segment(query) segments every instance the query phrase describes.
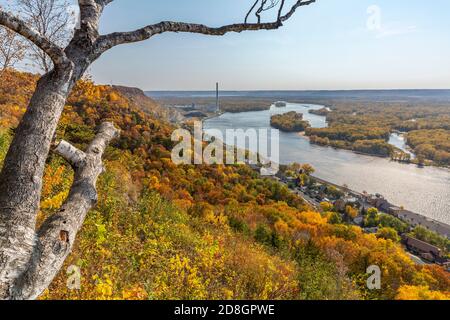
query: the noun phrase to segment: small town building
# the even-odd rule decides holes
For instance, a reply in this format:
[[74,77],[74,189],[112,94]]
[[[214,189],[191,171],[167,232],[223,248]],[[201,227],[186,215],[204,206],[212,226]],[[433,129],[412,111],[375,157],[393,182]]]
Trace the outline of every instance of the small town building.
[[421,257],[431,262],[435,262],[442,261],[442,253],[441,249],[435,246],[428,243],[412,237],[405,235],[403,237],[403,242],[408,249],[409,250],[417,254]]

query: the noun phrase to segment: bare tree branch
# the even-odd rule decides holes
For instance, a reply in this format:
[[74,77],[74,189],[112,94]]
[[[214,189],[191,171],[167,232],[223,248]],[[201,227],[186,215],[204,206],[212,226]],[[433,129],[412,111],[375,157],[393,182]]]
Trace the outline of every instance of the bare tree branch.
[[249,15],[250,17],[251,12],[253,12],[253,11],[259,2],[259,0],[256,0],[255,2],[248,12],[245,18],[244,23],[246,24],[248,21]]
[[117,45],[142,41],[149,39],[155,35],[167,32],[179,32],[196,33],[200,34],[220,36],[230,32],[240,32],[250,30],[267,30],[276,29],[280,26],[278,22],[273,23],[251,24],[234,24],[215,28],[200,24],[178,22],[164,21],[153,25],[150,25],[138,30],[131,32],[122,32],[114,33],[104,36],[100,36],[97,43],[97,48],[103,52]]
[[[44,37],[56,45],[64,48],[73,34],[73,30],[70,30],[73,14],[68,11],[69,4],[68,0],[16,0],[17,6],[21,16],[26,23]],[[38,66],[44,73],[48,73],[52,68],[52,61],[45,52],[35,46],[31,46],[30,56],[34,64]]]
[[[217,27],[211,27],[201,24],[165,21],[144,27],[140,29],[130,32],[121,32],[113,33],[99,37],[96,44],[96,51],[100,54],[115,46],[122,44],[131,43],[147,40],[155,35],[167,32],[182,32],[203,34],[208,35],[221,36],[230,32],[238,32],[260,30],[272,30],[280,28],[283,22],[289,19],[299,7],[310,5],[317,0],[298,0],[291,8],[287,14],[282,15],[282,7],[279,13],[277,21],[264,23],[259,22],[250,24],[245,22],[240,24],[234,24]],[[265,10],[264,6],[267,0],[264,1],[260,9]],[[257,4],[257,1],[247,15],[248,16]],[[284,6],[285,1],[282,1],[282,5]]]
[[55,65],[62,65],[67,62],[66,56],[63,50],[57,45],[51,42],[46,38],[41,35],[34,30],[28,27],[26,23],[18,18],[11,15],[5,12],[0,9],[0,25],[2,25],[21,35],[32,42],[49,56],[52,60]]
[[18,278],[12,289],[12,296],[23,299],[35,299],[47,288],[62,266],[66,258],[71,252],[77,234],[83,224],[87,213],[97,202],[96,182],[99,176],[104,170],[102,159],[105,150],[109,143],[119,135],[119,131],[112,123],[106,122],[101,125],[96,136],[85,152],[83,152],[66,142],[56,148],[56,152],[74,166],[75,177],[68,197],[59,211],[47,219],[42,225],[37,233],[38,241],[27,268],[23,275]]
[[297,1],[297,3],[291,7],[291,9],[284,15],[282,16],[280,13],[280,21],[284,22],[291,18],[298,8],[302,6],[306,6],[316,2],[316,0],[310,0],[306,1]]
[[5,27],[0,27],[0,76],[3,72],[3,71],[11,67],[14,67],[15,64],[22,60],[25,56],[26,51],[29,46],[28,42],[22,37],[13,31]]
[[[256,12],[255,14],[257,18],[257,22],[260,23],[261,21],[261,13],[265,11],[268,11],[278,6],[280,0],[270,0],[270,4],[266,5],[269,0],[261,0],[261,4],[259,8]],[[278,21],[280,21],[278,16],[277,22]],[[282,9],[281,7],[280,10]]]
[[282,13],[284,8],[285,2],[285,0],[281,0],[281,2],[278,13],[277,20],[280,21],[281,19]]
[[257,22],[258,24],[261,23],[261,14],[264,10],[264,7],[267,1],[268,0],[261,0],[261,2],[260,6],[256,12],[255,15],[257,18]]

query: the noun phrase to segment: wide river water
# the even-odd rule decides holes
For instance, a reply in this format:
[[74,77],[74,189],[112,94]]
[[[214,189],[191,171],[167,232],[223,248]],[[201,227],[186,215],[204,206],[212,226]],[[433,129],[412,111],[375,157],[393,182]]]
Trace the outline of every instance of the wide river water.
[[[287,164],[294,162],[311,164],[316,170],[315,176],[339,185],[347,184],[351,189],[361,192],[379,193],[385,196],[390,202],[439,221],[450,224],[450,170],[432,167],[420,168],[416,165],[393,162],[388,159],[357,154],[353,152],[310,144],[307,138],[295,133],[280,132],[279,140],[280,154],[280,163]],[[312,105],[288,104],[286,108],[277,108],[273,106],[270,110],[238,113],[225,113],[218,117],[205,120],[203,125],[206,132],[210,129],[218,129],[225,133],[225,129],[258,129],[263,128],[270,129],[270,115],[294,111],[301,112],[313,127],[327,127],[325,117],[309,114],[308,109],[319,109],[323,106]],[[390,142],[399,148],[406,149],[405,143],[401,135],[392,135]]]

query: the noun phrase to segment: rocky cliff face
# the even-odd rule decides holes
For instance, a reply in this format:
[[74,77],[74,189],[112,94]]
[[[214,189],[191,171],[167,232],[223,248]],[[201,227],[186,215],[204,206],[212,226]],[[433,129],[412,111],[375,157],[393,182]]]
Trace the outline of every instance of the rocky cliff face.
[[151,98],[145,95],[144,91],[138,88],[129,87],[123,86],[113,86],[114,88],[126,97],[141,110],[149,114],[173,123],[181,122],[184,118],[180,112],[173,108],[167,107],[163,107]]

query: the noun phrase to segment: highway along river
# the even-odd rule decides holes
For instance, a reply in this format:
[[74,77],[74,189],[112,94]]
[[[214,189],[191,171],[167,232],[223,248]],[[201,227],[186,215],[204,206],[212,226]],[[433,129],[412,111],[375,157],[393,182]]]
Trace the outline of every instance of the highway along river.
[[[280,132],[280,163],[287,164],[294,162],[311,164],[316,170],[315,176],[339,185],[347,184],[351,189],[361,192],[379,193],[385,196],[390,202],[439,221],[450,224],[450,170],[432,167],[420,168],[415,165],[397,163],[388,159],[357,154],[346,150],[339,150],[329,147],[324,147],[310,144],[307,138],[295,133]],[[209,119],[204,122],[204,128],[206,132],[210,129],[218,129],[224,132],[229,129],[270,128],[270,117],[274,114],[296,111],[304,114],[304,118],[310,122],[313,127],[327,127],[325,117],[309,114],[308,109],[319,109],[323,106],[312,105],[288,104],[286,108],[278,108],[273,106],[270,110],[238,113],[225,113],[218,117]],[[402,147],[402,140],[397,136],[392,136],[390,141],[398,147]]]

